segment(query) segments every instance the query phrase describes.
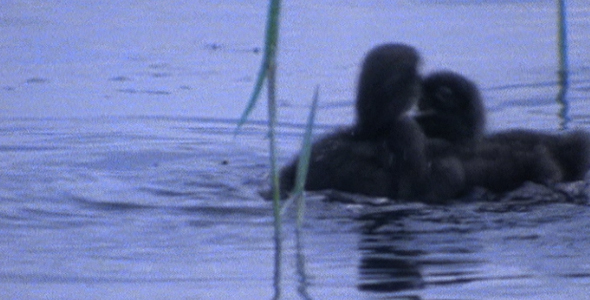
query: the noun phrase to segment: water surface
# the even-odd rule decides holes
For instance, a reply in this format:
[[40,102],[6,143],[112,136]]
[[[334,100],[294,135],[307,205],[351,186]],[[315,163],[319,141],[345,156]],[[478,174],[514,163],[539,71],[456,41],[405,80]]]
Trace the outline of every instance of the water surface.
[[[264,102],[254,113],[253,120],[234,138],[235,124],[250,93],[260,58],[266,5],[236,1],[113,2],[89,1],[56,3],[11,1],[0,11],[0,31],[5,38],[0,45],[0,247],[0,299],[271,299],[275,293],[272,207],[258,195],[267,183],[268,163]],[[308,200],[305,224],[300,236],[295,236],[293,212],[285,217],[280,284],[282,299],[584,299],[590,289],[589,237],[590,209],[586,199],[562,197],[497,201],[473,200],[442,207],[396,201],[384,206],[375,199],[357,203],[314,194]],[[354,86],[359,65],[365,52],[377,43],[400,41],[415,45],[424,55],[424,72],[445,68],[466,74],[481,86],[489,113],[490,131],[516,127],[557,131],[562,127],[590,129],[590,65],[589,13],[583,0],[568,1],[571,80],[566,109],[554,100],[558,92],[555,1],[373,1],[361,4],[342,0],[338,1],[284,3],[279,56],[280,162],[285,163],[297,152],[313,89],[319,83],[321,91],[316,135],[352,121]]]

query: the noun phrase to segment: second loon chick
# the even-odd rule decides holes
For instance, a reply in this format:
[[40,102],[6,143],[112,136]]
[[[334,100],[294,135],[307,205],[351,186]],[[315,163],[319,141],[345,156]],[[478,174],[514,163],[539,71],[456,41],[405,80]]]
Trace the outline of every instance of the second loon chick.
[[516,188],[528,181],[547,184],[563,180],[566,170],[554,154],[557,150],[558,141],[548,137],[543,139],[537,138],[536,134],[524,130],[485,136],[485,110],[477,86],[462,75],[447,71],[430,74],[424,79],[423,94],[419,104],[420,114],[416,117],[429,139],[429,156],[455,156],[460,159],[464,170],[466,189],[480,186],[495,192],[505,192]]

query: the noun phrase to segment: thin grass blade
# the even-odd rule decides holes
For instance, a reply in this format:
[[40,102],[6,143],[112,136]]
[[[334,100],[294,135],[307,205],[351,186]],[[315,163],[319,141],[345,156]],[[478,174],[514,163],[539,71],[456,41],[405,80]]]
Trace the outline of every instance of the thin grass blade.
[[567,95],[569,84],[568,48],[567,37],[567,16],[565,0],[557,0],[558,8],[558,23],[557,25],[558,29],[557,36],[559,64],[558,75],[558,81],[559,89],[556,98],[556,100],[560,106],[558,113],[558,117],[560,118],[560,129],[564,130],[567,129],[570,121],[569,110],[569,104],[567,100]]
[[234,134],[237,134],[242,125],[246,122],[250,114],[256,105],[258,99],[265,79],[267,79],[269,66],[275,61],[278,37],[280,6],[280,0],[271,0],[267,20],[265,38],[265,44],[263,57],[254,88],[247,105],[241,116]]
[[304,189],[308,171],[311,152],[312,140],[312,135],[319,96],[319,86],[316,86],[314,93],[311,107],[307,122],[302,144],[302,148],[298,162],[295,186],[293,193],[297,200],[297,222],[299,229],[302,225],[305,208],[305,204]]
[[247,121],[248,117],[254,108],[259,97],[262,87],[267,76],[268,64],[266,55],[263,59],[263,61],[258,73],[256,84],[253,90],[247,105],[242,114],[239,120],[236,128],[233,135],[236,135],[243,124]]

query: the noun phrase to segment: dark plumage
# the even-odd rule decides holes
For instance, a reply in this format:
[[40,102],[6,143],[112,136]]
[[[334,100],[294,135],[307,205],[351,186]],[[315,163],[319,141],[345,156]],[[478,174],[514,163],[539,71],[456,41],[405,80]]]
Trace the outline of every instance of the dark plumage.
[[561,181],[571,181],[582,180],[587,172],[590,168],[590,136],[586,131],[578,130],[556,134],[518,129],[495,133],[490,135],[485,138],[485,143],[497,143],[506,145],[515,151],[520,152],[534,152],[543,147],[551,160],[552,159],[560,171],[561,177]]
[[409,46],[401,44],[385,44],[376,47],[369,52],[364,61],[359,77],[355,106],[356,110],[356,123],[354,127],[356,132],[363,137],[368,139],[387,135],[393,124],[406,117],[406,112],[415,105],[420,94],[420,78],[418,72],[418,66],[420,62],[420,57],[416,50]]
[[426,136],[430,138],[435,138],[444,139],[452,143],[469,143],[480,139],[484,134],[486,119],[484,106],[478,89],[476,85],[462,75],[449,71],[440,71],[429,75],[424,79],[422,93],[418,106],[420,113],[416,118]]
[[424,77],[421,97],[418,103],[418,114],[414,117],[428,138],[427,154],[431,157],[439,157],[447,155],[455,155],[466,147],[472,147],[483,137],[486,124],[485,108],[476,84],[460,74],[450,71],[439,71]]
[[512,130],[484,136],[485,122],[485,110],[476,85],[461,75],[446,71],[432,74],[424,80],[422,96],[419,103],[420,114],[415,118],[429,138],[428,155],[432,157],[443,156],[454,156],[460,159],[463,166],[466,188],[480,186],[496,192],[505,192],[515,189],[527,181],[546,184],[581,179],[590,167],[590,139],[586,133],[579,131],[561,135],[522,130]]
[[514,145],[510,141],[490,140],[485,138],[473,147],[468,147],[462,150],[459,156],[463,165],[465,173],[465,183],[467,187],[481,186],[495,192],[506,192],[519,187],[523,184],[528,181],[545,184],[551,184],[562,180],[563,176],[561,168],[553,158],[548,148],[541,143],[526,150]]
[[[368,53],[364,61],[359,78],[356,101],[356,122],[353,126],[341,129],[322,138],[312,145],[309,171],[305,186],[306,190],[317,190],[332,189],[371,196],[412,199],[417,198],[434,199],[456,193],[445,186],[439,190],[429,190],[432,173],[438,176],[457,175],[458,181],[462,180],[462,171],[458,163],[444,162],[433,164],[436,172],[431,172],[431,162],[425,157],[425,147],[426,139],[417,123],[407,113],[418,99],[420,92],[420,77],[418,73],[420,58],[416,50],[409,46],[401,44],[384,44],[375,48]],[[284,193],[293,189],[297,159],[281,170],[281,188]],[[448,168],[452,168],[454,172],[444,172]]]
[[[384,139],[378,140],[369,140],[359,137],[352,128],[343,128],[320,139],[312,145],[309,168],[305,185],[305,190],[322,190],[331,189],[353,193],[358,193],[370,196],[389,197],[393,192],[392,186],[396,180],[389,168],[391,156]],[[294,187],[298,158],[297,158],[281,170],[280,179],[282,195],[286,195]]]
[[472,149],[462,152],[461,158],[464,165],[467,186],[482,186],[496,192],[505,192],[517,188],[527,181],[544,184],[551,184],[559,182],[581,180],[590,168],[590,134],[580,130],[565,133],[555,134],[519,129],[514,129],[491,134],[486,136]]

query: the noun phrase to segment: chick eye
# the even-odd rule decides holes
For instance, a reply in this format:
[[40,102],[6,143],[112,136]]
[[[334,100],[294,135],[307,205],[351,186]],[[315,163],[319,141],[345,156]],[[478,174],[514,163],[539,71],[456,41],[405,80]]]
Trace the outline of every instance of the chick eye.
[[458,103],[456,103],[457,99],[455,94],[451,88],[444,86],[439,88],[438,88],[435,94],[437,101],[438,106],[442,107],[443,108],[452,108],[456,107]]

